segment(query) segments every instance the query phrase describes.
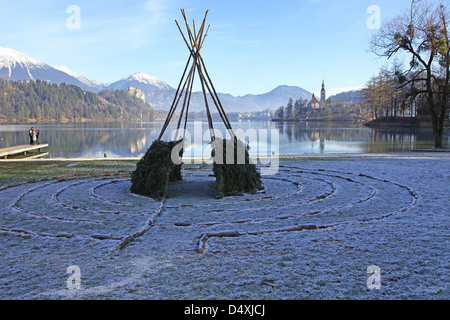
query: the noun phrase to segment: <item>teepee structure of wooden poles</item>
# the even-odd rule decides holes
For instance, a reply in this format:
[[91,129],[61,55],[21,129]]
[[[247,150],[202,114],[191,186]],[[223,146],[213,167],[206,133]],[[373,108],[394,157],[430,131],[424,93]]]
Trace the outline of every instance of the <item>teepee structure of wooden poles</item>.
[[207,71],[204,61],[200,52],[202,48],[209,31],[210,25],[205,30],[206,24],[206,19],[210,10],[206,11],[203,21],[197,32],[195,21],[193,19],[193,29],[191,29],[186,16],[185,9],[180,9],[183,16],[187,34],[186,37],[177,19],[175,21],[185,43],[189,51],[189,57],[177,89],[170,109],[158,139],[160,141],[182,100],[182,105],[179,118],[177,125],[176,138],[181,130],[183,130],[183,138],[185,137],[190,101],[194,80],[197,74],[201,84],[205,105],[208,124],[212,143],[215,139],[214,128],[211,113],[211,107],[208,102],[207,93],[209,93],[212,101],[220,116],[231,139],[234,140],[235,136],[234,132],[210,77]]
[[[244,145],[236,136],[234,132],[206,68],[201,52],[210,27],[206,27],[206,20],[209,10],[205,14],[202,24],[197,30],[194,19],[192,27],[188,23],[185,11],[181,9],[187,33],[187,37],[176,19],[175,21],[189,52],[189,56],[170,109],[157,140],[156,139],[137,165],[137,169],[132,173],[131,179],[132,183],[131,192],[148,196],[154,198],[166,198],[170,182],[181,180],[181,161],[183,150],[188,118],[190,101],[195,77],[200,79],[205,105],[208,124],[211,138],[213,163],[213,171],[216,178],[216,198],[245,193],[253,193],[263,189],[261,178],[254,165],[250,161],[248,151],[249,147]],[[216,138],[211,113],[211,107],[208,100],[208,93],[229,135],[229,140]],[[184,132],[181,140],[167,142],[161,140],[180,103],[182,104],[175,135],[176,140],[180,132]],[[182,146],[181,151],[175,151],[177,161],[173,162],[174,150],[178,150],[178,145]]]

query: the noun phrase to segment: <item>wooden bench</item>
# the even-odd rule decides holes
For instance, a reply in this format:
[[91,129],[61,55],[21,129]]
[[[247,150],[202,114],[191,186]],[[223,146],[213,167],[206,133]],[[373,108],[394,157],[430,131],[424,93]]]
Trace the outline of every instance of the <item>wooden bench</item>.
[[[48,147],[48,144],[38,144],[36,145],[24,145],[1,148],[0,149],[0,159],[7,159],[8,157],[9,156],[23,153],[21,154],[27,155],[27,152],[31,151],[36,150],[40,153],[42,152],[42,148],[44,148]],[[46,155],[48,153],[44,153],[39,155],[40,156]]]

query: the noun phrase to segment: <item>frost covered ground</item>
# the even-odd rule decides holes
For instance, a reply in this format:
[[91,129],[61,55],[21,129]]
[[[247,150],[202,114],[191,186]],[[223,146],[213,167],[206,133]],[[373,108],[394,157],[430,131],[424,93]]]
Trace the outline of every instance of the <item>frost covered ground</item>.
[[[205,165],[185,165],[182,181],[171,185],[167,201],[158,201],[131,194],[129,174],[136,164],[132,161],[101,162],[51,161],[0,164],[0,299],[294,299],[449,299],[449,211],[450,153],[405,153],[404,154],[303,156],[281,160],[278,175],[264,178],[265,193],[217,200],[213,198],[211,168]],[[81,289],[67,289],[67,267],[77,265],[81,272]],[[380,267],[381,288],[369,290],[367,268],[373,265]],[[137,237],[129,243],[130,236]]]

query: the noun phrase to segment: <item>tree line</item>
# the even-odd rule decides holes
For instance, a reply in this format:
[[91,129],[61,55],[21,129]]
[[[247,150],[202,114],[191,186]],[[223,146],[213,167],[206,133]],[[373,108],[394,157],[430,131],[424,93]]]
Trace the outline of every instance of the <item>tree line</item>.
[[425,101],[424,96],[415,96],[413,92],[411,92],[409,88],[402,86],[394,72],[383,68],[378,74],[374,76],[366,83],[366,87],[363,91],[368,112],[373,120],[389,118],[423,118],[428,114]]
[[308,104],[308,100],[300,98],[294,102],[293,98],[290,98],[285,106],[280,106],[275,113],[275,118],[281,120],[292,120],[299,119],[308,112],[312,110]]
[[375,118],[382,116],[395,116],[405,113],[412,115],[420,115],[429,117],[432,125],[435,147],[442,147],[442,140],[445,120],[448,116],[450,100],[450,44],[448,30],[448,24],[450,20],[449,5],[442,2],[422,0],[411,0],[411,5],[409,9],[384,24],[373,36],[370,41],[370,48],[373,53],[389,60],[405,56],[410,59],[406,65],[395,61],[392,67],[381,70],[379,75],[373,77],[367,84],[366,97]]
[[[300,98],[300,99],[294,101],[291,97],[285,106],[280,106],[275,112],[274,119],[282,121],[314,120],[344,121],[351,120],[361,120],[366,118],[366,110],[362,103],[357,102],[355,103],[351,103],[340,101],[334,101],[330,98],[327,99],[324,108],[316,109],[309,103],[309,100]],[[355,92],[352,93],[356,95]]]
[[9,122],[63,121],[126,120],[139,119],[152,120],[156,111],[141,100],[123,91],[104,91],[97,94],[83,90],[77,86],[63,83],[59,85],[40,80],[26,81],[16,81],[0,80],[0,121]]

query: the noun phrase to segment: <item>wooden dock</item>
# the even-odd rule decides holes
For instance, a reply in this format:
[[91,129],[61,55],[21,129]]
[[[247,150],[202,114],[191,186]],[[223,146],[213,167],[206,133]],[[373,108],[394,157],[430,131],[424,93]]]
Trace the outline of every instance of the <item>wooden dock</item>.
[[48,144],[39,144],[37,145],[24,145],[14,146],[10,147],[0,148],[0,159],[8,159],[8,155],[9,156],[20,154],[26,155],[31,151],[38,150],[39,154],[28,157],[26,158],[29,159],[39,157],[41,157],[46,155],[49,153],[42,153],[42,149],[48,147]]

